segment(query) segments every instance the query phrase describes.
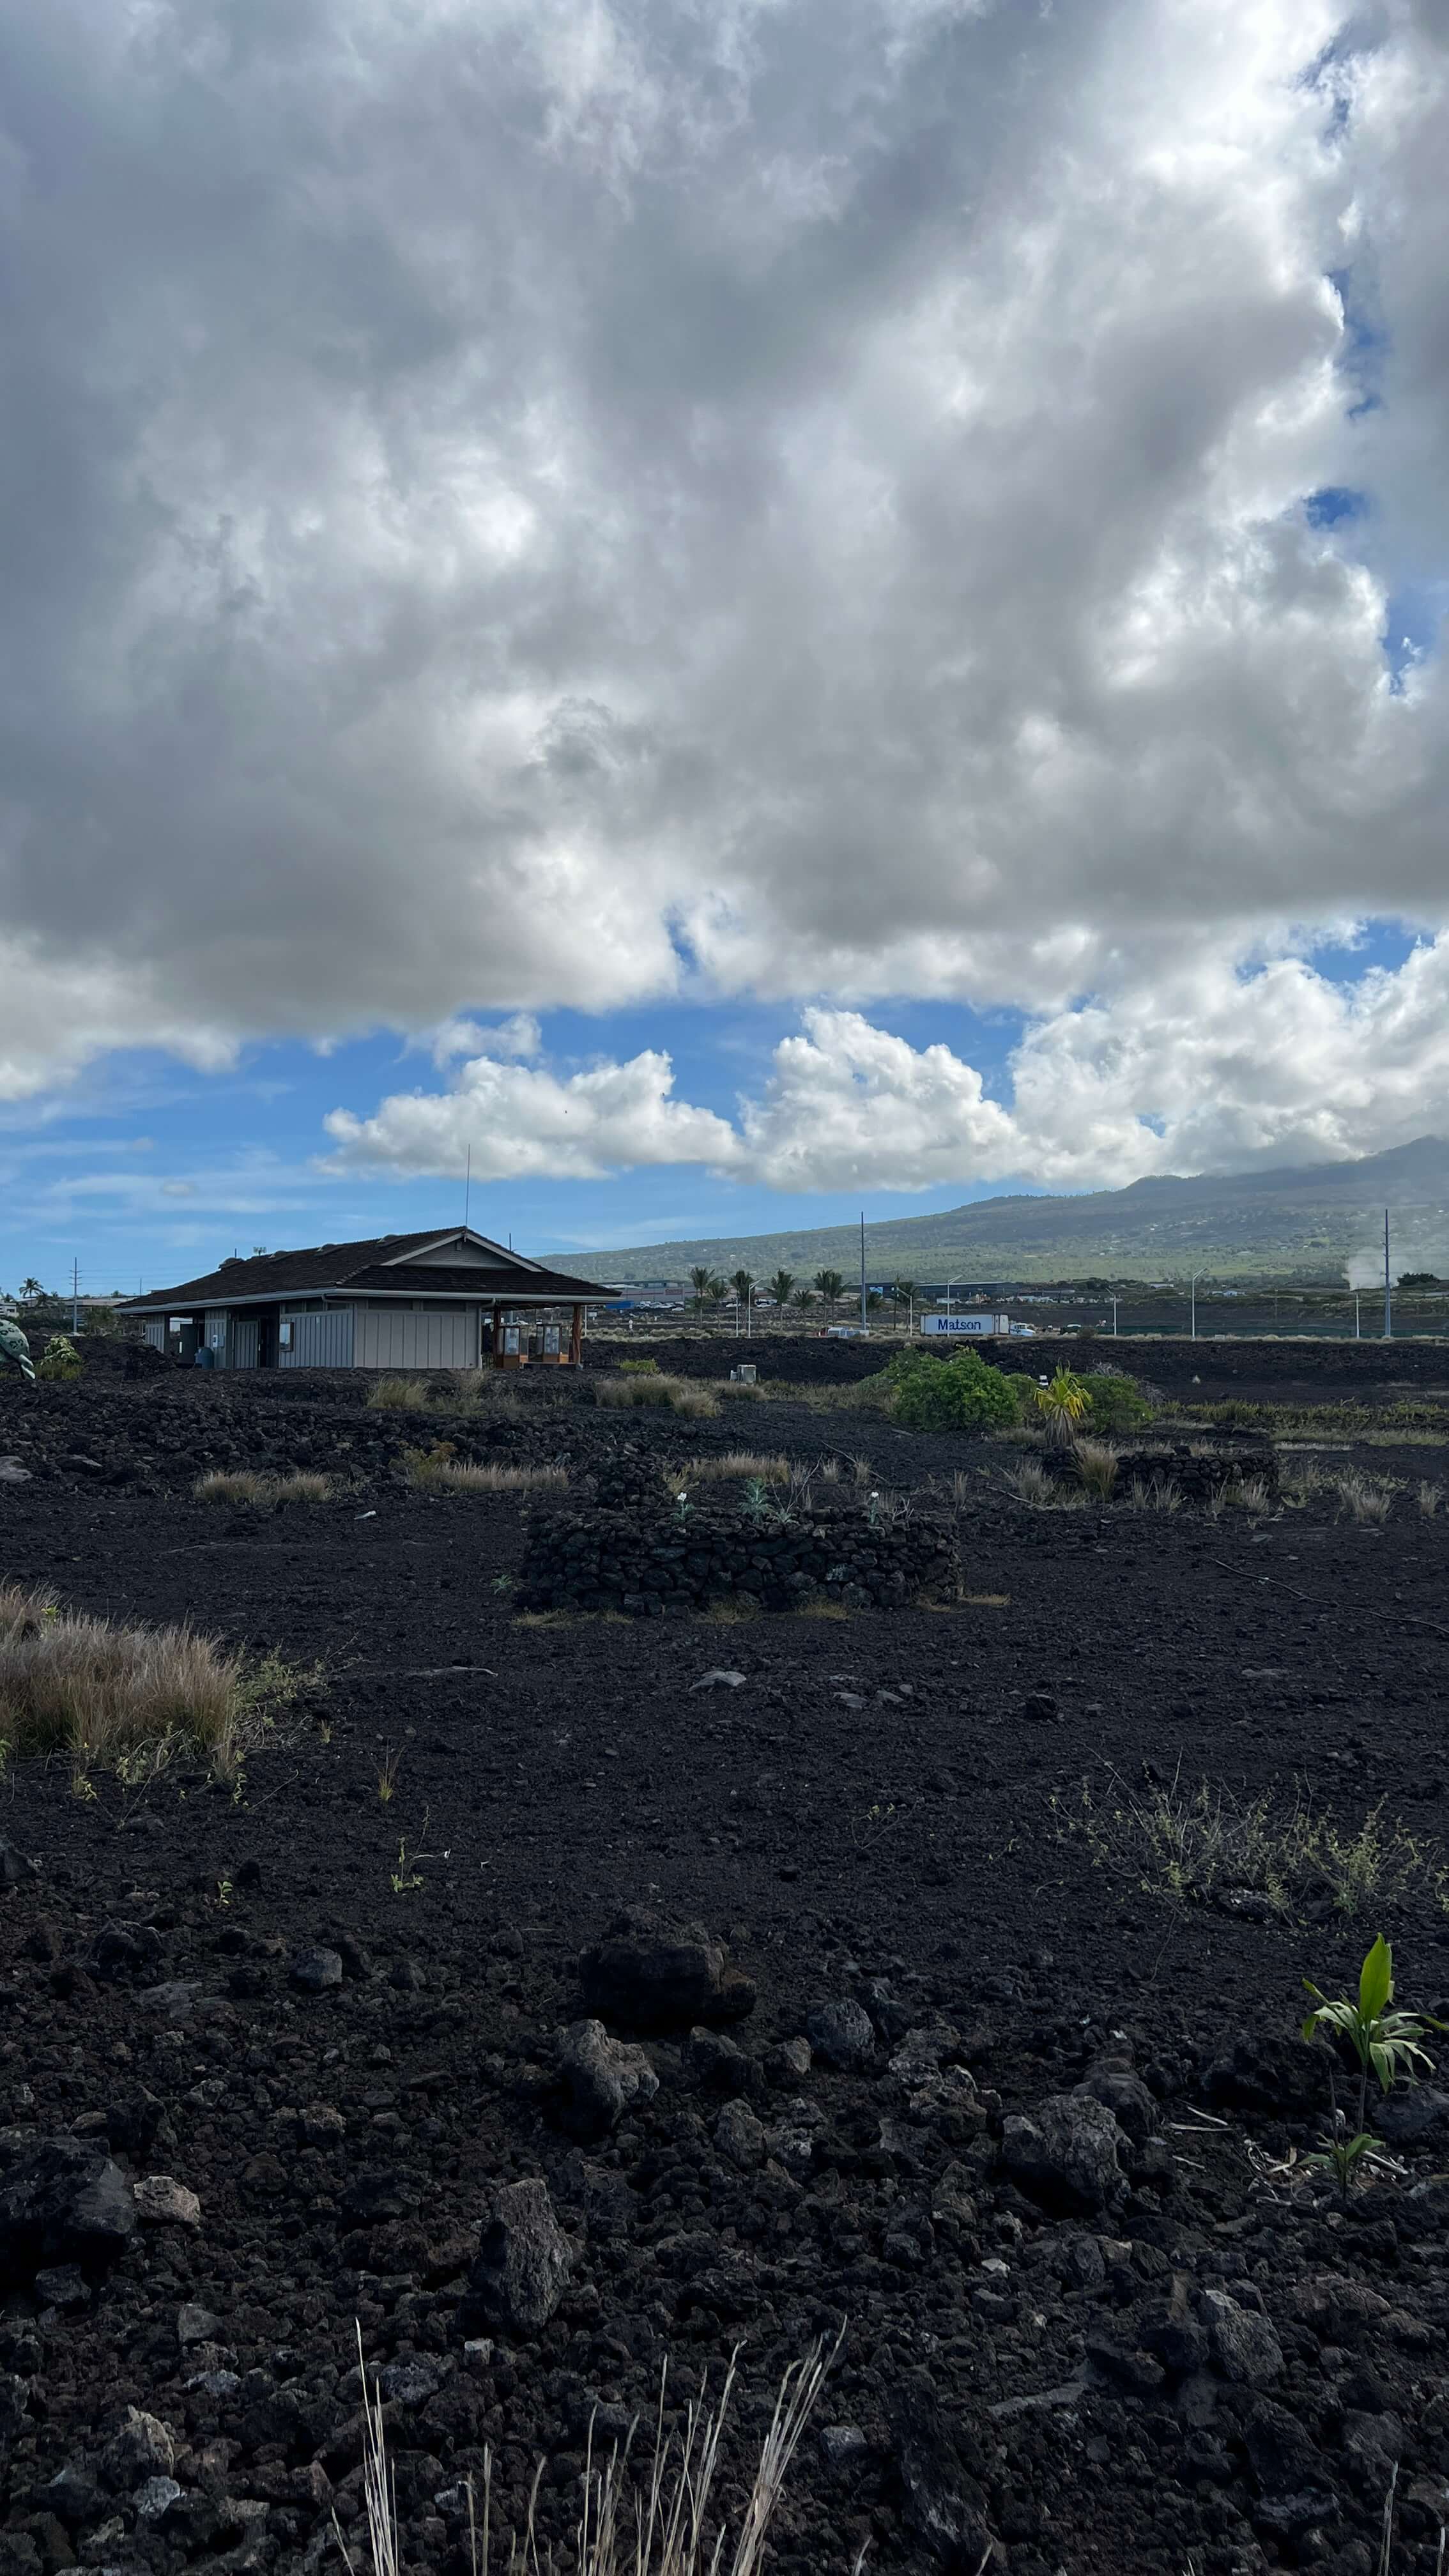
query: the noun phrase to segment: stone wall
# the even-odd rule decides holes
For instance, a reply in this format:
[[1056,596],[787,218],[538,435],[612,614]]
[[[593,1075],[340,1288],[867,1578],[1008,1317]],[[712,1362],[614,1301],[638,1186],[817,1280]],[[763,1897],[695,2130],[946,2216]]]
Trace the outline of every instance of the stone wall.
[[755,1522],[740,1510],[701,1508],[681,1519],[667,1512],[539,1510],[530,1516],[528,1552],[515,1596],[520,1609],[611,1610],[638,1617],[697,1611],[714,1601],[738,1599],[771,1611],[793,1610],[819,1598],[851,1608],[898,1608],[945,1573],[950,1543],[940,1530],[916,1524],[871,1527],[865,1511],[802,1514],[784,1526],[772,1519]]

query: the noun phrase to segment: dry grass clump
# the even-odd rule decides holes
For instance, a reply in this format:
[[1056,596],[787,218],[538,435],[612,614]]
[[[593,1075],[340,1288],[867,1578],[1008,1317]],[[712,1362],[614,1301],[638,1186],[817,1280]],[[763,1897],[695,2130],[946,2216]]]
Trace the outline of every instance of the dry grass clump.
[[[710,2407],[707,2388],[687,2406],[680,2430],[665,2430],[667,2368],[661,2382],[650,2460],[636,2479],[629,2466],[634,2431],[600,2464],[590,2429],[570,2557],[577,2576],[760,2576],[767,2538],[792,2463],[839,2345],[828,2352],[822,2343],[784,2373],[733,2544],[723,2523],[711,2533],[711,2500],[737,2369],[732,2357],[717,2403]],[[363,2401],[363,2506],[372,2576],[402,2576],[403,2564],[381,2389],[367,2371],[358,2330],[358,2352]],[[485,2447],[481,2493],[465,2480],[468,2557],[473,2576],[493,2576],[492,2451]],[[508,2576],[540,2576],[556,2564],[550,2544],[538,2542],[535,2509],[547,2462],[538,2460],[523,2532],[504,2535]],[[334,2514],[334,2530],[349,2576],[361,2576],[362,2566]],[[865,2550],[854,2563],[859,2576]]]
[[1339,1517],[1348,1516],[1359,1524],[1380,1525],[1388,1520],[1396,1493],[1401,1490],[1400,1480],[1389,1476],[1373,1476],[1357,1469],[1347,1469],[1333,1479],[1339,1495]]
[[1170,1478],[1155,1475],[1148,1479],[1134,1478],[1127,1494],[1128,1505],[1135,1510],[1153,1510],[1168,1513],[1175,1513],[1183,1508],[1184,1500],[1180,1487]]
[[209,1503],[251,1504],[255,1506],[326,1503],[331,1497],[332,1485],[328,1475],[299,1469],[283,1477],[256,1471],[228,1471],[212,1470],[195,1481],[192,1492],[198,1500]]
[[1420,1513],[1425,1517],[1431,1517],[1437,1514],[1443,1499],[1443,1487],[1428,1480],[1420,1480],[1417,1490],[1417,1502]]
[[222,1774],[234,1770],[240,1757],[245,1707],[241,1658],[187,1627],[119,1627],[106,1620],[61,1609],[52,1591],[0,1585],[0,1745],[13,1756],[66,1752],[81,1771],[180,1740],[201,1753]]
[[1083,1439],[1075,1443],[1075,1462],[1082,1485],[1089,1494],[1104,1502],[1110,1499],[1116,1483],[1118,1468],[1118,1450],[1111,1442]]
[[769,1455],[736,1450],[714,1456],[695,1456],[676,1469],[671,1467],[661,1471],[671,1485],[735,1477],[772,1482],[785,1482],[790,1476],[790,1461],[782,1454]]
[[506,1493],[567,1488],[568,1471],[557,1465],[520,1466],[495,1463],[477,1464],[457,1460],[451,1455],[407,1449],[402,1455],[409,1482],[422,1490],[445,1492]]
[[1306,1792],[1240,1801],[1225,1787],[1205,1780],[1186,1786],[1178,1772],[1170,1782],[1135,1788],[1111,1773],[1104,1794],[1084,1781],[1075,1803],[1053,1794],[1051,1802],[1058,1840],[1081,1839],[1096,1865],[1129,1876],[1143,1892],[1163,1894],[1185,1902],[1218,1902],[1233,1910],[1233,1899],[1256,1899],[1276,1916],[1290,1916],[1296,1904],[1326,1897],[1345,1916],[1396,1901],[1425,1884],[1442,1904],[1447,1876],[1438,1847],[1385,1818],[1380,1800],[1355,1828],[1344,1828],[1315,1810]]
[[639,1406],[652,1406],[667,1409],[687,1418],[711,1418],[718,1415],[720,1406],[717,1394],[706,1387],[662,1372],[653,1375],[609,1376],[595,1381],[594,1398],[597,1405],[614,1409]]
[[423,1378],[388,1375],[378,1379],[369,1387],[365,1402],[369,1409],[410,1411],[422,1411],[428,1409],[429,1397],[427,1383]]

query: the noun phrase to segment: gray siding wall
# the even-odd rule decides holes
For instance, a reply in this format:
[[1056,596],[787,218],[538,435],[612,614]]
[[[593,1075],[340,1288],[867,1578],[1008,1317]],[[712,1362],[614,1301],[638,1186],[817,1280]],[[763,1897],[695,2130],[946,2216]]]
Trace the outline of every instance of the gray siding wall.
[[478,1310],[437,1307],[401,1308],[359,1308],[355,1352],[357,1366],[384,1369],[436,1369],[469,1367],[477,1364],[480,1328]]
[[143,1340],[148,1346],[163,1351],[166,1344],[166,1324],[165,1317],[146,1317],[143,1322]]
[[228,1365],[234,1368],[256,1368],[259,1360],[259,1318],[237,1313],[233,1318]]
[[348,1305],[319,1310],[290,1312],[284,1307],[281,1315],[292,1325],[292,1347],[278,1351],[278,1365],[284,1368],[352,1366],[354,1357],[354,1310]]

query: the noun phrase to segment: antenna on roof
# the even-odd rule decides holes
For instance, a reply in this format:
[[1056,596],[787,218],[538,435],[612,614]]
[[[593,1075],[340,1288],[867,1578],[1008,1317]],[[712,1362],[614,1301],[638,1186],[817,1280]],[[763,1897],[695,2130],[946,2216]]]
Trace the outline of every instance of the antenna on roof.
[[468,1226],[471,1179],[471,1142],[467,1149],[467,1159],[465,1173],[465,1195],[464,1226],[466,1231]]

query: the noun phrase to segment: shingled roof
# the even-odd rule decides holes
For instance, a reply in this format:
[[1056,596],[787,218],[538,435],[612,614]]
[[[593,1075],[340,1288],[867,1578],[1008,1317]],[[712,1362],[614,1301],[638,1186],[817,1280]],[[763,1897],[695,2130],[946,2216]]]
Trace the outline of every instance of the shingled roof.
[[450,1265],[411,1263],[408,1256],[457,1240],[465,1229],[434,1229],[231,1259],[209,1274],[126,1302],[118,1311],[139,1314],[330,1293],[465,1296],[486,1300],[583,1299],[613,1293],[597,1284],[555,1272],[468,1230],[469,1239],[497,1260],[484,1263]]

